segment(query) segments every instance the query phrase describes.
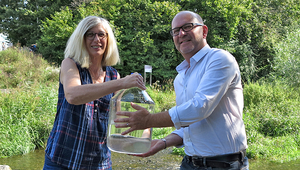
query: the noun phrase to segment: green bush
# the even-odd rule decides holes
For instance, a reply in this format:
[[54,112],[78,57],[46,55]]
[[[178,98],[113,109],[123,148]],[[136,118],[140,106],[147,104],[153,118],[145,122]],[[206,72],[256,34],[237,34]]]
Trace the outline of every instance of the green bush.
[[271,74],[271,78],[274,79],[279,79],[289,85],[295,87],[299,87],[300,85],[300,76],[299,72],[300,68],[300,47],[299,49],[300,43],[300,29],[297,29],[293,31],[288,33],[285,39],[276,44],[275,48],[276,52],[272,66],[273,71],[274,70]]
[[281,82],[268,83],[264,82],[260,83],[249,83],[244,86],[244,96],[245,100],[244,115],[244,120],[246,127],[246,131],[249,148],[248,151],[248,157],[253,158],[259,158],[268,159],[276,161],[287,161],[299,158],[300,154],[299,150],[300,146],[299,140],[300,118],[300,105],[299,107],[300,99],[300,92],[298,88],[296,89],[289,86]]

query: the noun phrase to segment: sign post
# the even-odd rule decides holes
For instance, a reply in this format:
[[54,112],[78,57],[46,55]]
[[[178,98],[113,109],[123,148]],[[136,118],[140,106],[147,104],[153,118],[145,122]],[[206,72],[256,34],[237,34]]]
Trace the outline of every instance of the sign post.
[[150,74],[150,87],[152,83],[152,66],[150,65],[145,65],[144,68],[144,82],[146,85],[146,73],[149,72]]

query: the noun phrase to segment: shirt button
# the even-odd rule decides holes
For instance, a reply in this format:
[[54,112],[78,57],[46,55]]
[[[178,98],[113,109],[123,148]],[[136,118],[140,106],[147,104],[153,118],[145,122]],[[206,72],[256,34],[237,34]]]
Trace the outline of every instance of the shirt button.
[[96,114],[97,110],[97,109],[95,109],[94,111]]
[[96,102],[95,106],[97,107],[98,105]]

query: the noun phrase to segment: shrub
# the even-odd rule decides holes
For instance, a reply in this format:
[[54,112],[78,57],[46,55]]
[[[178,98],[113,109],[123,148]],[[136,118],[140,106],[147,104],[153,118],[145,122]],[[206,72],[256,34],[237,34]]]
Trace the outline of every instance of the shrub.
[[271,77],[274,81],[274,79],[279,79],[289,85],[295,87],[299,87],[300,85],[300,72],[299,74],[300,66],[300,47],[299,49],[300,43],[300,29],[288,33],[285,39],[284,39],[278,43],[277,44],[275,48],[276,52],[272,66],[272,69],[275,71],[271,73]]
[[300,118],[299,115],[300,105],[299,107],[300,99],[300,92],[298,88],[293,88],[279,81],[268,83],[264,81],[254,83],[249,83],[244,86],[244,96],[245,100],[244,115],[244,120],[246,128],[247,139],[249,147],[247,152],[249,158],[262,158],[277,161],[287,161],[298,158],[300,154],[299,149],[300,148],[299,141]]

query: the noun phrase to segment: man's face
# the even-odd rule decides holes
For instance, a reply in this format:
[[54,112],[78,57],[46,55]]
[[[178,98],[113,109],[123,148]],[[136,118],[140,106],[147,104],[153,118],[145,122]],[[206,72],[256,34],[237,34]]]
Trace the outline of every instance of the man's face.
[[[193,26],[195,27],[191,30],[186,32],[184,32],[181,28],[178,35],[177,36],[173,36],[173,40],[177,50],[182,54],[184,58],[190,58],[194,55],[202,48],[205,46],[206,42],[203,37],[207,38],[203,34],[203,30],[202,26]],[[191,23],[198,23],[200,22],[189,13],[178,13],[174,18],[172,22],[172,29],[183,26],[184,24]]]

